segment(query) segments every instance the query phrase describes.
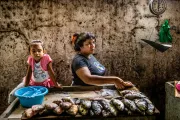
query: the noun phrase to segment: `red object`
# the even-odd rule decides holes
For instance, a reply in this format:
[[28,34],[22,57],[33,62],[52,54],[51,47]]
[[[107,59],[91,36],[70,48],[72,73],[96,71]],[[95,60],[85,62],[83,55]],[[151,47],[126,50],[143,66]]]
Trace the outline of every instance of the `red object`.
[[180,84],[176,84],[176,88],[180,93]]

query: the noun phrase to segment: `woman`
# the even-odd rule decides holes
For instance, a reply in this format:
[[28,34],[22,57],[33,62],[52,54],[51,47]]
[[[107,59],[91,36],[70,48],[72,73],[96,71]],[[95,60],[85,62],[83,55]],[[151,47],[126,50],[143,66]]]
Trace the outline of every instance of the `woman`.
[[73,85],[81,85],[85,86],[92,85],[114,84],[118,89],[123,89],[126,87],[130,87],[134,85],[130,82],[126,82],[121,79],[121,78],[114,76],[104,76],[105,72],[105,67],[99,63],[93,55],[95,48],[95,44],[96,40],[94,35],[90,33],[79,33],[81,34],[75,33],[72,37],[72,42],[74,45],[74,49],[77,53],[73,59],[71,69],[72,67],[72,72],[74,77],[73,80]]

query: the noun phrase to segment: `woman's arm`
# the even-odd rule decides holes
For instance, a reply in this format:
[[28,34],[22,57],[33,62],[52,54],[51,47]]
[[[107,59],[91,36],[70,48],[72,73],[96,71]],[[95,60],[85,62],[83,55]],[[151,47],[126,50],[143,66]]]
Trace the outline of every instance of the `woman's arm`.
[[55,87],[62,88],[60,84],[59,85],[57,81],[56,83],[55,75],[54,72],[52,68],[52,62],[49,62],[48,67],[47,65],[48,69],[48,73],[53,82],[55,86]]
[[29,82],[31,78],[32,73],[32,69],[30,65],[28,65],[27,73],[25,79],[25,86],[28,86],[29,84]]
[[88,68],[87,67],[83,67],[79,69],[76,72],[76,73],[83,82],[87,84],[93,85],[97,85],[110,84],[114,84],[118,89],[122,89],[126,86],[133,86],[131,82],[124,82],[121,78],[113,76],[105,76],[91,75],[91,74]]

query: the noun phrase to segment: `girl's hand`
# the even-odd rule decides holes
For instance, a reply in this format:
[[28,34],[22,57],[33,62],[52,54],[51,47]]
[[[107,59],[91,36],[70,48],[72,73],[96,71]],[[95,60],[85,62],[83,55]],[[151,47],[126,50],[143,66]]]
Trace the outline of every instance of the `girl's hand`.
[[62,85],[57,82],[58,83],[54,86],[57,88],[58,88],[62,89]]

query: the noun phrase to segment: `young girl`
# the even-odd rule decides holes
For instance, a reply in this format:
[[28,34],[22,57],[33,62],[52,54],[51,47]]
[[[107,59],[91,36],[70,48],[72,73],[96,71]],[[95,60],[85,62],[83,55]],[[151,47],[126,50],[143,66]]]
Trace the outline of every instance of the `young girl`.
[[44,53],[44,47],[42,41],[38,40],[33,40],[30,44],[29,48],[30,56],[29,56],[27,61],[28,65],[28,68],[26,76],[23,80],[23,82],[18,85],[10,94],[8,99],[8,103],[10,103],[14,100],[15,96],[14,97],[14,92],[18,89],[25,86],[42,86],[50,88],[53,87],[62,88],[60,84],[57,81],[56,83],[54,72],[52,68],[52,61],[51,57],[47,54]]

